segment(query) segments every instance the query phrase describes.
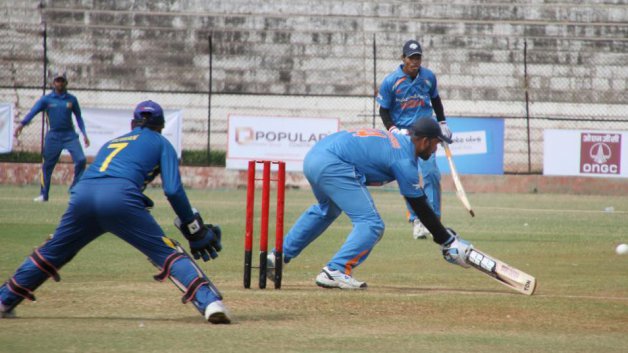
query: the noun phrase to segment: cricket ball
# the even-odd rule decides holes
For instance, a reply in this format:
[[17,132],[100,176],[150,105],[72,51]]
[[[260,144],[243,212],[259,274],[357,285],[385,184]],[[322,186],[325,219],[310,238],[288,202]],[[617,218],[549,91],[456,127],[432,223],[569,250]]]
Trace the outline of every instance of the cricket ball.
[[623,255],[628,254],[628,244],[621,244],[616,247],[616,253],[619,255]]

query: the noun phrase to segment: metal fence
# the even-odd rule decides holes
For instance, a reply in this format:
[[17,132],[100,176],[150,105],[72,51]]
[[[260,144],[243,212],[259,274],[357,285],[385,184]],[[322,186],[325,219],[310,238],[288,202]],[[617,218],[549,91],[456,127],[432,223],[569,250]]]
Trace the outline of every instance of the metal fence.
[[[198,34],[193,47],[175,40],[169,41],[169,47],[146,51],[150,44],[145,32],[103,28],[92,29],[91,33],[71,32],[62,27],[44,28],[38,30],[41,36],[23,36],[30,41],[28,48],[41,56],[40,65],[12,63],[11,72],[0,75],[0,96],[15,103],[18,122],[47,88],[43,75],[54,69],[66,69],[69,77],[69,91],[76,95],[83,107],[130,109],[138,102],[149,98],[159,102],[166,108],[178,108],[184,110],[184,130],[183,149],[188,150],[226,150],[227,123],[229,114],[247,114],[280,116],[339,117],[343,128],[362,126],[382,127],[374,97],[383,78],[400,64],[401,42],[387,35],[357,34],[348,39],[346,46],[332,45],[334,33],[321,34],[307,40],[329,44],[325,55],[308,52],[308,45],[294,46],[295,36],[283,42],[275,38],[266,45],[263,38],[256,38],[256,46],[238,45],[247,41],[228,32]],[[599,44],[576,39],[562,46],[569,47],[577,44],[583,50],[575,57],[556,55],[550,60],[542,56],[539,41],[514,40],[502,45],[482,42],[481,36],[472,39],[466,50],[436,50],[443,38],[426,36],[418,39],[424,44],[424,65],[437,73],[440,93],[448,116],[496,117],[505,119],[505,148],[504,165],[506,173],[539,173],[542,169],[542,131],[547,128],[613,130],[628,130],[628,79],[625,50],[611,48],[606,55],[589,55],[587,51]],[[16,150],[38,151],[41,145],[42,129],[31,127],[25,129]],[[12,43],[10,56],[19,57],[21,37],[9,38]],[[448,56],[465,56],[474,72],[468,72],[464,60],[450,61]],[[108,38],[100,42],[94,42],[95,38]]]

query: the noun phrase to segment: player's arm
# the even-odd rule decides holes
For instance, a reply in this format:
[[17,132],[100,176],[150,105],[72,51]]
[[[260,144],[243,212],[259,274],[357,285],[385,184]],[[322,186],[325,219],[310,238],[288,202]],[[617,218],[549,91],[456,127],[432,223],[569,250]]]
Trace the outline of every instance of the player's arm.
[[164,139],[163,151],[162,152],[160,169],[163,183],[164,192],[176,214],[175,224],[189,242],[191,252],[195,259],[201,258],[205,261],[218,256],[217,252],[222,249],[221,240],[221,232],[219,226],[209,225],[205,225],[198,211],[194,210],[191,206],[181,182],[178,160],[176,153],[173,147]]
[[418,198],[404,197],[422,223],[430,232],[433,236],[434,242],[440,244],[442,253],[445,260],[453,264],[456,264],[466,268],[470,266],[466,262],[469,253],[473,247],[470,243],[461,238],[451,229],[444,227],[428,203],[427,197],[424,195]]
[[86,147],[89,147],[90,143],[89,139],[86,132],[86,129],[84,121],[82,117],[81,111],[78,100],[74,96],[73,99],[72,110],[76,118],[77,124],[84,138],[84,143]]
[[442,122],[446,121],[446,118],[444,113],[444,109],[440,96],[437,95],[436,97],[432,97],[431,99],[431,103],[438,122]]
[[441,245],[450,240],[451,236],[441,222],[428,203],[427,197],[424,195],[420,197],[405,197],[406,200],[423,225],[428,229],[433,236],[433,241],[440,245]]
[[159,169],[161,174],[163,189],[166,196],[174,211],[183,224],[186,224],[194,219],[194,215],[190,203],[183,186],[180,175],[178,159],[174,148],[164,139],[165,142],[163,146]]
[[386,129],[389,130],[394,126],[394,124],[392,120],[391,114],[389,109],[386,109],[380,106],[379,113],[383,123]]
[[440,96],[437,95],[436,97],[432,97],[431,100],[432,106],[438,122],[439,122],[440,127],[443,134],[444,135],[451,139],[452,135],[452,132],[447,123],[442,102]]
[[14,131],[14,137],[18,137],[21,133],[22,129],[31,122],[34,117],[39,113],[44,110],[46,106],[44,101],[44,97],[41,97],[35,104],[27,114],[22,121],[20,121]]
[[399,129],[395,126],[391,112],[391,108],[394,103],[389,80],[385,79],[381,85],[377,97],[377,101],[380,106],[379,112],[382,122],[387,130],[393,132],[398,133]]

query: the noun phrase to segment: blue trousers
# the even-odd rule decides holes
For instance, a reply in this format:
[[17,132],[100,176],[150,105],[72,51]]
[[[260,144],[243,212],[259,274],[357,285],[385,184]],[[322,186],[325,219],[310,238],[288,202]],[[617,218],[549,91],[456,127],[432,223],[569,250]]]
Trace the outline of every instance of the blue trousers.
[[[162,268],[166,259],[177,251],[164,241],[164,232],[145,208],[139,189],[128,180],[120,179],[88,179],[79,183],[72,189],[69,205],[51,239],[36,250],[48,265],[57,270],[72,259],[82,248],[104,233],[111,232],[139,250],[155,264]],[[31,293],[48,278],[49,274],[36,263],[31,256],[26,259],[10,280]],[[198,275],[189,258],[183,258],[174,262],[169,273],[187,287]],[[204,284],[197,291],[194,298],[203,308],[219,298]],[[19,295],[5,285],[0,288],[0,299],[5,306],[11,306],[25,297]]]
[[355,167],[340,160],[334,155],[327,153],[309,153],[304,160],[304,173],[318,202],[307,209],[296,222],[285,237],[283,250],[286,261],[298,256],[309,244],[320,236],[342,212],[346,213],[353,225],[353,229],[340,249],[326,265],[330,268],[351,275],[351,271],[365,260],[384,233],[385,225],[376,208],[373,200],[364,182],[365,178],[356,172]]
[[43,196],[44,200],[48,200],[52,173],[59,159],[63,149],[68,150],[72,158],[74,165],[74,178],[71,188],[78,182],[86,167],[86,159],[79,141],[78,135],[73,131],[54,131],[50,130],[46,135],[44,144],[42,170],[40,183],[41,187],[40,194]]

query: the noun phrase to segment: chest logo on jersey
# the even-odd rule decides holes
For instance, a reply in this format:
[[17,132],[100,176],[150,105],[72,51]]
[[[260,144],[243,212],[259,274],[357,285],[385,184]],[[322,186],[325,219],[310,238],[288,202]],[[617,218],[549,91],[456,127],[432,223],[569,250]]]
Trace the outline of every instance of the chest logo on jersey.
[[392,88],[393,88],[393,90],[397,89],[401,83],[403,83],[407,78],[408,77],[403,77],[401,78],[395,82]]
[[72,106],[72,102],[68,102],[67,101],[66,106],[68,109],[72,109],[73,105]]

